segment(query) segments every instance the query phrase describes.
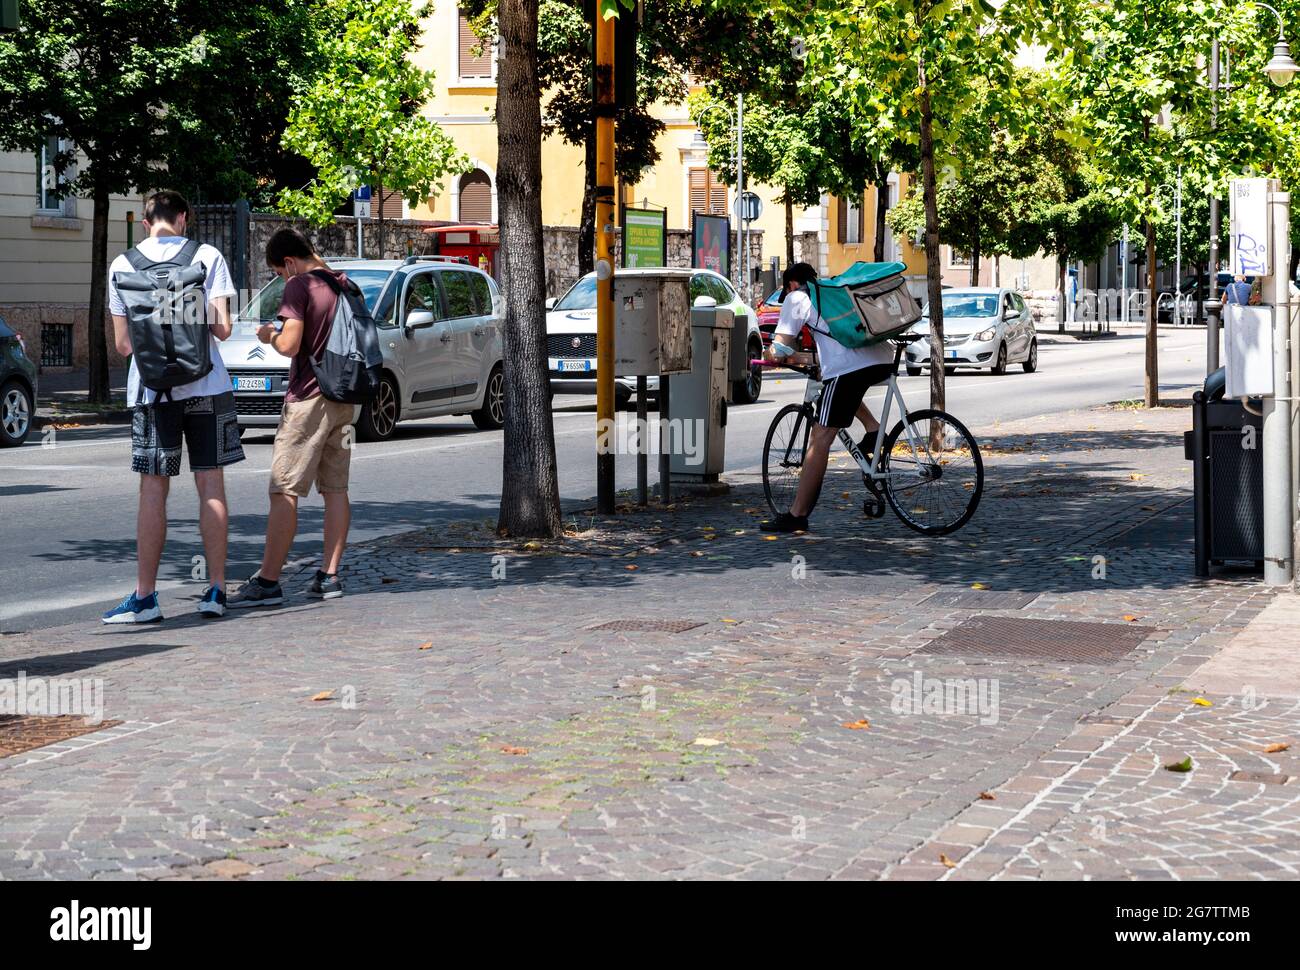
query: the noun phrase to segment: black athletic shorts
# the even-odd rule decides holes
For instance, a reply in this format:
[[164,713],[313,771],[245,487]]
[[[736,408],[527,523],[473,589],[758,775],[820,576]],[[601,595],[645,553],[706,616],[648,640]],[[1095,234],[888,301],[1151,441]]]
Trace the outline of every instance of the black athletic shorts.
[[132,471],[142,474],[173,477],[180,474],[182,439],[188,454],[191,471],[213,470],[243,460],[245,456],[241,446],[233,392],[172,401],[163,400],[135,407],[132,426]]
[[849,427],[853,421],[857,410],[869,388],[886,381],[893,373],[894,365],[882,363],[865,367],[842,374],[825,382],[820,402],[817,409],[817,419],[819,424],[825,427],[840,429]]

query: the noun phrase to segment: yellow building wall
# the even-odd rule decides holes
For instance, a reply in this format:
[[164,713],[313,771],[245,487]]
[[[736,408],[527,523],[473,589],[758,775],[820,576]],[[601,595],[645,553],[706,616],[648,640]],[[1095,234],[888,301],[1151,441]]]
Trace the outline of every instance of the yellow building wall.
[[[831,276],[841,273],[858,260],[872,261],[874,257],[874,244],[877,218],[876,190],[874,185],[868,185],[864,193],[863,239],[860,243],[848,244],[839,242],[838,224],[841,207],[845,205],[844,200],[831,196],[828,202],[828,240],[827,271]],[[897,244],[898,259],[906,265],[905,276],[922,276],[927,272],[924,248],[914,248],[911,244],[911,239],[896,233],[894,237]],[[906,175],[899,175],[898,197],[905,199],[911,178]]]

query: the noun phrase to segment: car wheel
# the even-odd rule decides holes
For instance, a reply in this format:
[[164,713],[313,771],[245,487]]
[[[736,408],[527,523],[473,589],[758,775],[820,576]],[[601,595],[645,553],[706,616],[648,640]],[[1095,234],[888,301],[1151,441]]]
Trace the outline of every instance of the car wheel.
[[1025,373],[1032,373],[1036,371],[1038,362],[1038,350],[1036,338],[1031,343],[1029,354],[1025,361],[1021,364]]
[[399,394],[395,383],[390,376],[384,374],[373,399],[363,406],[357,426],[359,439],[367,441],[382,441],[391,438],[400,415]]
[[33,410],[32,400],[26,388],[16,380],[10,380],[0,390],[0,447],[17,447],[24,443],[31,429]]
[[919,366],[906,365],[906,375],[913,377],[920,376],[922,373],[922,368]]
[[482,430],[497,430],[503,427],[505,422],[504,393],[504,376],[502,367],[499,363],[493,369],[488,379],[483,401],[483,407],[470,413],[476,427]]
[[[755,403],[760,398],[763,381],[763,367],[758,364],[751,364],[748,370],[746,379],[734,383],[732,396],[735,403],[739,405]],[[749,360],[755,360],[761,358],[763,352],[759,341],[751,341],[748,346]]]
[[995,375],[1004,375],[1007,370],[1007,352],[1005,343],[1001,343],[998,350],[995,363],[990,372]]

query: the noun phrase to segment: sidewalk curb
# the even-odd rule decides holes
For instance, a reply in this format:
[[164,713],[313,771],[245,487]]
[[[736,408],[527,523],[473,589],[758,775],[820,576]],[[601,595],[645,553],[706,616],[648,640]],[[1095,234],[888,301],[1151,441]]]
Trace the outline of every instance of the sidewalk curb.
[[130,424],[132,419],[132,411],[111,410],[113,411],[87,411],[55,415],[38,413],[33,416],[31,426],[35,431],[50,425],[78,424],[89,425],[111,425]]

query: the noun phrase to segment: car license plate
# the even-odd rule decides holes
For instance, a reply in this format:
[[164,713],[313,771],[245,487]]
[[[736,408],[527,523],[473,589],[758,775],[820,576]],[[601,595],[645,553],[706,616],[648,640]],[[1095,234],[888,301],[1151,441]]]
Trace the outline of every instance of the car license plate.
[[232,377],[232,387],[234,391],[259,392],[271,392],[271,378],[258,376],[259,377]]
[[560,370],[564,372],[575,371],[590,371],[594,369],[592,360],[585,359],[583,360],[560,360]]
[[957,351],[953,350],[948,350],[946,355],[948,359],[956,359],[959,355]]

